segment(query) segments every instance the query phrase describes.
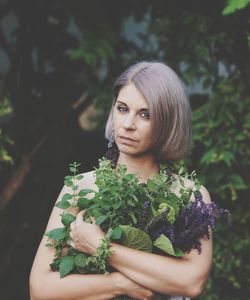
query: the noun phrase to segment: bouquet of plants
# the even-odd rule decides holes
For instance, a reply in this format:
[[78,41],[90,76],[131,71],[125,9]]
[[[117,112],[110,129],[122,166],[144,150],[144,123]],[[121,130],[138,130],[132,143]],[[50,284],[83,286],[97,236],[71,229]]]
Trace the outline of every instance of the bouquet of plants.
[[[146,184],[140,183],[136,175],[127,173],[126,166],[120,165],[115,169],[109,159],[102,158],[95,173],[97,190],[87,189],[79,190],[77,182],[83,179],[83,175],[77,175],[78,163],[69,164],[72,175],[65,177],[64,184],[72,189],[72,193],[65,193],[56,206],[62,209],[61,220],[63,227],[54,229],[45,233],[49,240],[47,246],[55,248],[55,257],[51,265],[51,269],[60,272],[60,276],[63,277],[70,273],[87,274],[113,272],[112,267],[108,265],[107,260],[112,253],[108,242],[114,241],[128,247],[143,251],[180,257],[184,255],[193,249],[197,249],[198,253],[202,251],[199,238],[205,235],[209,238],[209,228],[213,229],[218,217],[228,211],[218,208],[214,202],[205,203],[199,190],[200,184],[194,172],[190,174],[184,173],[182,167],[176,176],[172,175],[167,166],[162,165],[159,174],[148,180]],[[79,252],[70,246],[70,224],[77,218],[66,210],[71,207],[77,208],[78,211],[85,210],[85,222],[90,222],[90,217],[94,217],[106,235],[94,256]],[[193,186],[186,187],[184,179],[191,179]]]

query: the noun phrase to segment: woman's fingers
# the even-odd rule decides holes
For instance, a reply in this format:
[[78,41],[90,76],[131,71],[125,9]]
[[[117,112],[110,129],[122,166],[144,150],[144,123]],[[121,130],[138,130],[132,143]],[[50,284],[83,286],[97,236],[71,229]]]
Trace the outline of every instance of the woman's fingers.
[[75,222],[77,225],[83,222],[84,221],[85,211],[86,210],[83,210],[81,211],[77,214]]

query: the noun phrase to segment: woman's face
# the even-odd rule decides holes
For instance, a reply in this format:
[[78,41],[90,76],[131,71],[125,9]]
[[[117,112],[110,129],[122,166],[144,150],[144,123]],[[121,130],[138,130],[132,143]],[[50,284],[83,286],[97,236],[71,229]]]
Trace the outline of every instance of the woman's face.
[[150,118],[148,107],[147,103],[142,95],[134,85],[135,84],[131,83],[121,89],[117,98],[113,111],[113,121],[115,133],[115,140],[119,150],[123,153],[136,156],[145,154],[150,152],[151,144],[152,122]]

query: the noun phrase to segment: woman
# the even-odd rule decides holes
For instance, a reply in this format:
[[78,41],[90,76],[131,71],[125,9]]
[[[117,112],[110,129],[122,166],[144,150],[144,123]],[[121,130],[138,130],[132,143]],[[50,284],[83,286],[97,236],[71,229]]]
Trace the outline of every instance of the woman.
[[[174,71],[163,63],[155,62],[143,62],[133,65],[120,75],[114,86],[114,101],[106,127],[106,137],[114,140],[119,150],[117,164],[125,164],[129,173],[136,173],[141,183],[159,173],[159,163],[168,160],[177,160],[183,158],[189,148],[191,137],[190,123],[191,115],[189,103],[182,83]],[[200,255],[195,249],[181,259],[138,251],[112,242],[113,253],[108,263],[118,271],[107,275],[84,275],[72,274],[61,279],[58,273],[51,271],[49,265],[53,260],[54,252],[45,246],[47,237],[43,237],[33,265],[30,277],[30,291],[32,300],[41,299],[111,299],[119,295],[127,295],[136,299],[156,299],[156,293],[168,295],[180,295],[184,297],[196,297],[201,293],[208,277],[211,266],[212,254],[212,240],[204,237],[200,239],[202,250]],[[77,214],[76,221],[71,224],[71,245],[79,251],[90,254],[94,254],[105,234],[92,217],[92,223],[84,223],[84,210]],[[61,210],[54,207],[47,226],[46,231],[61,226],[60,217]],[[84,178],[79,185],[79,189],[88,188],[95,188],[95,171],[84,173]],[[204,202],[211,202],[210,197],[205,187],[200,187]],[[58,198],[58,202],[69,188],[64,186]],[[187,180],[185,184],[191,186],[192,182]],[[182,299],[177,296],[171,299]]]

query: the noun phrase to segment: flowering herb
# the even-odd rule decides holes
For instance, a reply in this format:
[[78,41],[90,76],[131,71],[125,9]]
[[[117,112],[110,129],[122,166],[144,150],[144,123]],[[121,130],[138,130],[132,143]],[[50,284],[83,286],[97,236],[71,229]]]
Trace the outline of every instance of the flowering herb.
[[[120,165],[115,169],[113,163],[105,157],[99,161],[99,167],[95,170],[97,190],[85,189],[79,190],[77,182],[84,177],[77,174],[78,163],[70,164],[70,171],[74,174],[65,178],[64,184],[71,187],[72,193],[66,193],[56,205],[64,211],[61,216],[61,220],[64,227],[54,229],[46,233],[49,239],[47,246],[55,248],[55,257],[50,269],[59,271],[62,278],[70,273],[88,274],[93,273],[103,273],[114,270],[107,263],[107,259],[112,254],[109,245],[110,240],[142,251],[153,252],[180,257],[196,248],[199,254],[202,250],[199,238],[203,236],[209,237],[209,228],[214,229],[217,218],[228,211],[219,209],[214,202],[205,203],[199,190],[200,184],[194,172],[189,175],[180,170],[176,176],[172,175],[167,166],[162,165],[159,174],[148,180],[146,184],[140,184],[136,174],[128,174],[126,166]],[[70,224],[75,220],[75,216],[64,210],[74,207],[79,211],[85,209],[85,221],[89,222],[91,216],[95,217],[97,223],[104,231],[106,235],[96,254],[90,255],[79,252],[70,246],[69,239]],[[192,188],[185,186],[186,179],[190,179],[193,184]]]

